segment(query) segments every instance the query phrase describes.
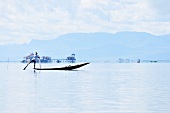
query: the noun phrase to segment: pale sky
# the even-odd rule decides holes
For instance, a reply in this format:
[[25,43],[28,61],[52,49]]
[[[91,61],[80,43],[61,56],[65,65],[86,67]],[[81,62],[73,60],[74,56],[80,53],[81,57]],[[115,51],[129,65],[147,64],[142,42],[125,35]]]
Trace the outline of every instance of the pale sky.
[[61,35],[69,33],[83,32],[87,33],[92,32],[105,32],[114,33],[124,31],[129,31],[146,32],[150,33],[154,35],[161,35],[170,34],[170,0],[0,0],[0,44],[17,43],[27,43],[33,39],[38,39],[43,40],[50,39],[54,39]]

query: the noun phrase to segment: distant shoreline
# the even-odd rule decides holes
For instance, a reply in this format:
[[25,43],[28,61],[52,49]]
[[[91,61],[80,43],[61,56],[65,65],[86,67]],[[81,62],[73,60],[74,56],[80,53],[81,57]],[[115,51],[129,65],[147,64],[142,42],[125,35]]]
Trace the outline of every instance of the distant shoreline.
[[[111,61],[113,60],[88,60],[88,62],[95,63],[138,63],[134,60],[131,60],[127,62],[126,61],[120,62],[118,60],[114,61],[116,60]],[[140,63],[170,63],[170,60],[141,60]],[[20,61],[16,60],[12,61],[8,61],[4,60],[5,61],[0,61],[0,63],[23,63]],[[76,61],[75,63],[84,62],[86,62],[86,60],[78,60],[80,61]],[[56,62],[50,62],[53,63],[58,63]],[[60,64],[65,63],[67,62],[63,62]]]

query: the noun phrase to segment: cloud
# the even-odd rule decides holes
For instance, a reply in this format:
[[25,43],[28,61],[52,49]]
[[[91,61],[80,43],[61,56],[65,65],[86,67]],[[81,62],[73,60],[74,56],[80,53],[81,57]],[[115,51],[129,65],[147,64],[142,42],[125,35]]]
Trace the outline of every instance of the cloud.
[[169,10],[170,12],[170,6],[169,8],[170,1],[168,0],[149,0],[150,5],[153,6],[153,7],[158,13],[163,14],[170,14]]
[[[135,0],[63,0],[36,0],[32,1],[28,0],[0,0],[0,28],[1,32],[0,36],[1,44],[10,43],[26,43],[33,39],[38,39],[42,40],[55,38],[63,34],[74,32],[109,32],[113,33],[121,31],[143,31],[158,35],[161,34],[165,34],[170,33],[170,29],[166,26],[169,25],[169,9],[167,0],[163,0],[163,2],[151,0],[141,0],[143,1]],[[161,17],[167,17],[165,20],[161,19]],[[157,27],[153,26],[157,24]]]
[[155,20],[158,21],[162,22],[162,21],[166,22],[170,21],[170,11],[169,13],[170,9],[170,6],[169,8],[170,1],[168,0],[149,0],[148,2],[151,7],[152,8],[150,9],[155,11]]

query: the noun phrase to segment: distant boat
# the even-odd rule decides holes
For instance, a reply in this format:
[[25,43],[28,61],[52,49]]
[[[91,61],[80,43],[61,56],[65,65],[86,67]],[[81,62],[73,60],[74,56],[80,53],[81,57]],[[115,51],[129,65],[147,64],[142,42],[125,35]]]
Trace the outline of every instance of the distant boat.
[[159,61],[149,61],[155,63]]
[[139,60],[138,58],[137,63],[140,63],[140,59]]
[[75,54],[71,54],[71,56],[68,56],[67,59],[56,59],[56,63],[66,62],[71,63],[75,63],[76,61]]
[[[65,59],[52,59],[51,57],[47,56],[42,56],[40,60],[41,63],[53,63],[51,62],[61,63],[65,62],[70,63],[75,63],[76,61],[75,54],[71,54],[71,56],[69,56]],[[30,54],[24,57],[24,60],[20,61],[23,63],[28,63],[33,59],[34,55],[33,53]],[[38,63],[39,63],[39,60],[35,61]]]
[[[33,53],[30,54],[24,57],[24,60],[20,61],[23,63],[28,63],[33,59],[34,55]],[[40,62],[43,63],[52,63],[52,61],[51,57],[47,56],[42,56],[40,60]],[[39,60],[36,61],[38,64]]]
[[91,64],[89,63],[84,63],[76,65],[72,66],[68,65],[70,66],[68,66],[57,68],[35,68],[35,70],[73,70],[79,68],[88,64]]

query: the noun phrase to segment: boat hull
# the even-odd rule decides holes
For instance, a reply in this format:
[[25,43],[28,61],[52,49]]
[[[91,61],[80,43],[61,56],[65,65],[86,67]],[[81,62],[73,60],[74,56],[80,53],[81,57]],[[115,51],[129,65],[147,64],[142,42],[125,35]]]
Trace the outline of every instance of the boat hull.
[[84,64],[80,64],[72,66],[68,66],[57,68],[33,68],[36,70],[73,70],[79,68],[88,64],[90,63],[82,63]]

